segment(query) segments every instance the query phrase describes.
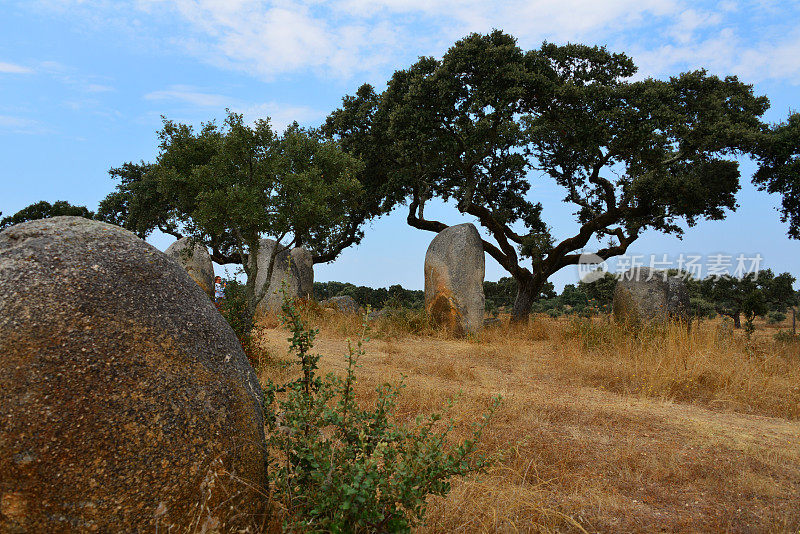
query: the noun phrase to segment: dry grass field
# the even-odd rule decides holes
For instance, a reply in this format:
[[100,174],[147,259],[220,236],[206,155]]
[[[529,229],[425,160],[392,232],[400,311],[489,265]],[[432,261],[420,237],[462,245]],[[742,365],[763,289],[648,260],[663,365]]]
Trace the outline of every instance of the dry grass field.
[[[752,339],[723,327],[720,321],[706,321],[688,331],[675,325],[663,331],[630,333],[604,318],[589,319],[536,317],[526,326],[509,325],[506,320],[469,339],[452,339],[413,320],[379,319],[373,323],[372,337],[359,370],[359,394],[366,403],[373,399],[375,385],[405,377],[406,388],[399,404],[400,417],[412,419],[418,414],[441,409],[446,399],[461,394],[451,414],[460,424],[455,437],[466,437],[471,426],[499,393],[504,398],[483,439],[483,450],[501,457],[488,473],[455,481],[447,498],[431,498],[423,532],[800,532],[800,343],[776,343],[771,336],[776,330],[761,323]],[[316,346],[323,371],[341,372],[345,364],[346,339],[358,333],[360,318],[318,311],[307,313],[310,323],[320,329]],[[286,358],[287,332],[269,317],[260,324],[258,336],[273,362],[261,368],[262,380],[289,378],[275,362]]]

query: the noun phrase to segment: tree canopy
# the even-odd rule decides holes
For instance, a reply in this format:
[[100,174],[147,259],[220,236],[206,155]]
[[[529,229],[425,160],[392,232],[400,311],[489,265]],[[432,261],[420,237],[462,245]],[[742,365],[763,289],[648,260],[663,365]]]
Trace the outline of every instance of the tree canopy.
[[787,121],[771,127],[767,135],[763,136],[758,148],[758,159],[761,165],[754,176],[754,183],[762,190],[782,195],[781,215],[782,221],[789,223],[789,236],[795,239],[800,239],[800,114],[796,113],[789,116]]
[[318,132],[291,125],[281,136],[275,133],[267,120],[259,120],[252,127],[245,124],[241,115],[230,112],[221,127],[215,122],[204,123],[198,132],[190,126],[164,119],[163,127],[158,133],[160,153],[154,163],[125,163],[109,171],[111,176],[119,181],[118,188],[101,202],[98,214],[103,219],[125,227],[143,237],[157,229],[175,236],[194,235],[210,248],[213,260],[219,264],[242,263],[248,252],[240,249],[258,236],[290,237],[292,245],[306,247],[312,252],[315,262],[332,261],[346,247],[358,242],[363,235],[360,227],[373,212],[363,209],[364,189],[358,180],[362,165],[356,158],[342,151],[336,142],[323,139]]
[[76,216],[91,219],[94,217],[94,213],[89,210],[84,206],[79,206],[73,205],[66,201],[60,200],[51,204],[46,201],[39,201],[24,208],[13,215],[0,219],[0,230],[23,222],[60,216]]
[[123,226],[144,237],[155,229],[180,237],[188,234],[210,248],[212,259],[221,264],[240,263],[247,275],[247,295],[253,308],[267,289],[254,287],[259,263],[247,259],[257,256],[261,238],[271,237],[279,244],[273,248],[266,280],[270,280],[274,259],[280,252],[294,246],[305,246],[318,257],[335,256],[352,236],[352,209],[362,194],[361,185],[356,178],[361,166],[359,161],[341,150],[335,142],[322,140],[317,133],[292,125],[281,136],[275,133],[267,120],[257,120],[253,126],[245,125],[242,115],[229,112],[222,126],[214,122],[204,123],[198,132],[190,126],[164,119],[163,127],[158,134],[160,151],[155,163],[126,163],[109,171],[121,183],[101,202],[98,214],[100,218]]
[[[365,161],[364,173],[374,173],[374,182],[384,182],[383,197],[388,203],[407,201],[409,225],[438,233],[448,225],[425,217],[425,203],[434,197],[454,204],[460,213],[475,217],[491,238],[483,240],[484,250],[512,275],[519,286],[513,315],[524,319],[548,277],[566,266],[577,264],[582,250],[594,239],[604,243],[597,253],[603,260],[623,253],[647,229],[678,235],[702,219],[721,219],[735,207],[740,175],[736,157],[754,152],[766,128],[760,119],[768,107],[767,97],[754,95],[752,87],[733,77],[720,78],[700,69],[664,80],[632,80],[637,68],[630,57],[603,48],[572,44],[562,46],[546,43],[536,50],[523,51],[513,37],[497,30],[487,35],[473,34],[459,41],[439,60],[428,56],[394,74],[382,94],[365,84],[328,118],[324,130],[340,139],[344,148]],[[543,206],[537,199],[537,185],[549,179],[564,191],[563,201],[573,206],[578,232],[567,236],[556,235],[542,217]]]

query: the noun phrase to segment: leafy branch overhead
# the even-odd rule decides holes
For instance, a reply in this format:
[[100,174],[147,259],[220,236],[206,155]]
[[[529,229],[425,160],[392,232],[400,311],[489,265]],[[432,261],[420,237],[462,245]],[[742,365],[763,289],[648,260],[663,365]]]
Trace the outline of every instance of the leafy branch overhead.
[[[582,249],[597,239],[603,243],[598,253],[603,259],[621,254],[647,229],[679,235],[702,219],[719,220],[736,207],[735,195],[740,186],[737,156],[755,153],[767,132],[760,118],[768,107],[768,100],[734,77],[719,78],[700,70],[665,79],[631,80],[637,69],[630,57],[601,48],[574,44],[562,46],[546,43],[536,50],[522,51],[511,36],[497,30],[487,35],[473,34],[457,42],[440,60],[428,57],[394,74],[382,94],[365,84],[328,118],[323,131],[338,138],[344,148],[365,161],[365,170],[384,182],[384,197],[391,202],[407,201],[409,225],[436,233],[448,225],[426,217],[425,205],[432,197],[452,202],[462,214],[475,217],[488,234],[483,248],[519,282],[515,317],[526,317],[534,298],[552,273],[578,262]],[[579,230],[571,236],[555,235],[542,216],[543,207],[536,194],[548,179],[563,191],[563,201],[572,207]]]

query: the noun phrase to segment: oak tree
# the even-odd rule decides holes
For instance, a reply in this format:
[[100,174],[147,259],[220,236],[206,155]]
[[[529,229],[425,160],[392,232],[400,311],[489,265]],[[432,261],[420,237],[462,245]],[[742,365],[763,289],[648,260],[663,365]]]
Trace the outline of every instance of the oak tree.
[[246,291],[251,313],[268,288],[255,286],[259,264],[248,259],[257,257],[261,239],[269,236],[278,243],[272,250],[265,280],[270,281],[276,255],[294,246],[305,246],[318,258],[333,258],[353,237],[352,216],[363,190],[356,177],[362,166],[359,161],[341,150],[336,142],[323,139],[315,132],[291,124],[281,136],[275,133],[268,120],[257,120],[253,126],[245,125],[242,115],[229,112],[223,124],[208,121],[196,132],[192,126],[164,119],[162,128],[159,132],[159,154],[154,163],[126,163],[109,171],[119,182],[118,187],[101,202],[98,214],[102,219],[125,227],[143,237],[156,229],[177,237],[192,236],[211,250],[212,260],[220,264],[240,264],[247,275]]
[[[340,140],[343,147],[363,160],[374,181],[384,183],[383,198],[391,203],[406,202],[409,226],[437,233],[448,225],[425,215],[426,202],[434,198],[451,202],[461,214],[475,217],[488,236],[483,242],[484,250],[514,277],[518,286],[512,317],[525,319],[549,277],[567,266],[578,264],[583,248],[600,241],[599,255],[603,260],[621,254],[647,229],[679,235],[703,219],[721,219],[735,207],[740,175],[736,156],[752,153],[765,127],[760,119],[769,102],[735,77],[718,78],[701,69],[665,79],[632,79],[637,70],[631,57],[596,46],[543,44],[539,49],[523,51],[512,36],[496,30],[489,35],[473,34],[459,41],[439,59],[424,57],[408,68],[395,72],[382,94],[364,85],[328,118],[324,130]],[[563,191],[563,201],[573,207],[577,230],[572,236],[555,230],[544,221],[536,187],[548,179]]]

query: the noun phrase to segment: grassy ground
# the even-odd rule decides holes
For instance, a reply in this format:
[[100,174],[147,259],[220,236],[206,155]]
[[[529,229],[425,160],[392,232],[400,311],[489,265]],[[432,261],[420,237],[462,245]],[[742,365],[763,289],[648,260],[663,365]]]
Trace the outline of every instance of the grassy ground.
[[[488,453],[504,452],[501,460],[485,475],[456,481],[446,499],[431,499],[424,532],[680,531],[797,532],[800,528],[800,343],[776,343],[771,337],[776,330],[761,324],[750,341],[739,331],[732,332],[716,320],[698,324],[690,331],[674,326],[665,331],[629,332],[602,318],[589,320],[537,317],[524,327],[502,322],[469,339],[451,339],[412,314],[396,319],[377,319],[359,374],[359,392],[366,403],[373,399],[375,385],[405,377],[406,388],[399,406],[400,417],[407,418],[440,409],[447,398],[462,394],[453,411],[463,438],[497,393],[505,398],[483,439]],[[321,329],[316,346],[324,371],[342,371],[347,339],[358,331],[359,318],[316,310],[309,313],[310,322]],[[286,359],[287,333],[271,318],[260,324],[259,338],[274,360]],[[264,366],[261,378],[286,379],[277,365]]]

